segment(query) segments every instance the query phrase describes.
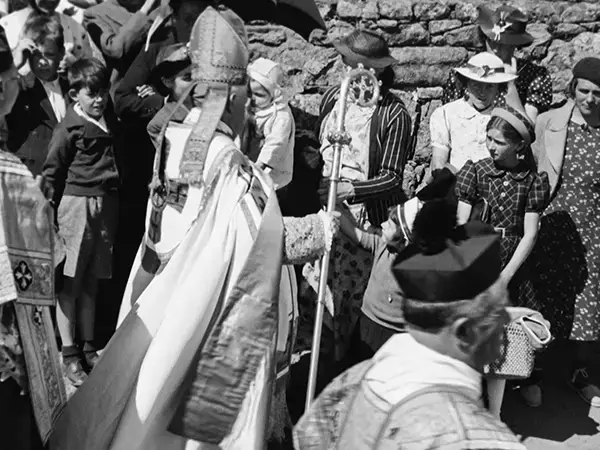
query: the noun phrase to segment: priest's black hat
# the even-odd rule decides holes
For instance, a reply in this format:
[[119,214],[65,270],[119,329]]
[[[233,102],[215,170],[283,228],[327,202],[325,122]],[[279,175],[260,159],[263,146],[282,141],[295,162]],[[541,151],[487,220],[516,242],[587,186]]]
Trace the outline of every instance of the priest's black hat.
[[412,244],[403,252],[399,254],[394,263],[393,272],[406,298],[419,301],[441,303],[472,299],[490,287],[499,278],[501,271],[500,246],[500,235],[490,226],[481,222],[470,222],[462,226],[455,226],[456,220],[448,215],[453,213],[446,200],[434,200],[425,203],[415,219],[413,227]]

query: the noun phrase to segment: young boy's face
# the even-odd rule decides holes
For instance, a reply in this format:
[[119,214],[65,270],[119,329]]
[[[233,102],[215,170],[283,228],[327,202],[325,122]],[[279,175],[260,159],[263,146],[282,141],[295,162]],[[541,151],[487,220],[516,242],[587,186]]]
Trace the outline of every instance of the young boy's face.
[[79,103],[80,106],[84,113],[95,119],[101,118],[106,107],[109,93],[108,90],[104,90],[97,92],[92,92],[88,87],[80,89],[79,91],[71,90],[70,95],[73,100]]
[[174,101],[178,101],[185,93],[192,84],[193,82],[191,76],[191,66],[184,69],[179,72],[174,76],[169,78],[163,79],[163,82],[167,88],[171,90],[171,96]]
[[43,81],[52,81],[56,79],[58,75],[58,71],[60,63],[65,53],[64,48],[59,47],[54,41],[46,41],[43,45],[39,46],[30,56],[30,65],[32,71],[36,77]]

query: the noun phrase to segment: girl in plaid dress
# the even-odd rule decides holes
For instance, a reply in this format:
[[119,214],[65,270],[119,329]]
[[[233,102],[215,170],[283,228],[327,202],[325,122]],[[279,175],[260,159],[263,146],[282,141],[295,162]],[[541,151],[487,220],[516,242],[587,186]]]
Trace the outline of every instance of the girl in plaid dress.
[[[501,246],[501,255],[503,268],[502,276],[508,285],[511,302],[515,305],[539,310],[530,275],[527,259],[532,250],[536,240],[539,227],[540,215],[549,202],[550,188],[547,173],[537,174],[530,162],[530,145],[536,137],[532,124],[525,115],[508,106],[492,110],[491,119],[487,127],[486,143],[490,156],[475,163],[469,160],[457,174],[456,193],[459,201],[458,212],[459,223],[466,223],[472,214],[472,207],[476,204],[483,204],[481,219],[495,227],[496,231],[502,235]],[[536,375],[523,384],[521,393],[528,406],[539,406],[541,402],[541,391],[538,385],[538,378]]]

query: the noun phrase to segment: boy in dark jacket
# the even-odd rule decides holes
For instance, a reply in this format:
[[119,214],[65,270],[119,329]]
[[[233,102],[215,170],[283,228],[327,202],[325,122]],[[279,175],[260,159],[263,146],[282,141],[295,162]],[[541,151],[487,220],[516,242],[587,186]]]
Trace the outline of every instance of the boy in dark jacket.
[[[59,232],[66,241],[67,255],[64,268],[64,284],[59,296],[59,307],[57,311],[57,321],[62,343],[62,353],[67,377],[76,386],[81,385],[87,376],[84,370],[90,371],[98,358],[93,342],[94,330],[95,303],[99,280],[112,278],[112,251],[118,211],[118,196],[119,178],[114,148],[117,121],[109,105],[110,73],[100,61],[92,58],[79,60],[68,70],[69,94],[74,103],[67,111],[66,115],[53,134],[43,172],[46,193],[57,209]],[[76,345],[74,338],[75,326],[81,335],[82,347]]]
[[34,176],[40,175],[48,150],[48,146],[55,128],[64,117],[69,103],[67,93],[68,87],[66,81],[59,76],[59,65],[65,54],[64,31],[59,19],[55,16],[32,15],[25,24],[21,44],[18,50],[19,56],[24,56],[29,63],[34,77],[32,86],[21,90],[11,111],[6,117],[8,133],[6,145],[8,150],[16,155],[28,168]]

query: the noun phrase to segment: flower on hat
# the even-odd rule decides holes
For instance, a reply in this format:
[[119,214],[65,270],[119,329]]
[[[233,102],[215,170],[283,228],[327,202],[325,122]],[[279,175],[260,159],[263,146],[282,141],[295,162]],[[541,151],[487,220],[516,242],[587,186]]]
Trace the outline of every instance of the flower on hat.
[[501,37],[501,34],[507,30],[511,25],[510,23],[506,23],[504,19],[505,18],[500,18],[500,20],[493,27],[491,31],[494,35],[494,39],[495,41],[499,41]]

